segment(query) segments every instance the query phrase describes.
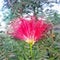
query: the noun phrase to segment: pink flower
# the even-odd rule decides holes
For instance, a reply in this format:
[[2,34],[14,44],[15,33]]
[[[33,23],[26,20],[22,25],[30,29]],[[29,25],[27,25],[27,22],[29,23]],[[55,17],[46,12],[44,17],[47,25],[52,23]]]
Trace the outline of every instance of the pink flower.
[[46,22],[42,19],[41,20],[37,19],[33,16],[28,18],[31,18],[29,20],[25,18],[21,17],[13,20],[10,24],[9,26],[8,33],[9,34],[14,37],[18,39],[26,41],[28,43],[32,43],[33,44],[38,41],[42,39],[45,33],[46,34],[51,28],[52,30],[52,25],[51,24]]

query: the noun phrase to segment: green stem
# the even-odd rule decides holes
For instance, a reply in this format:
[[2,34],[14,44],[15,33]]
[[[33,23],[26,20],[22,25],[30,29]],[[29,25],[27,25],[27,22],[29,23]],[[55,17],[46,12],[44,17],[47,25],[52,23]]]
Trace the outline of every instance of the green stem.
[[30,44],[30,59],[32,60],[33,54],[32,48],[33,44]]

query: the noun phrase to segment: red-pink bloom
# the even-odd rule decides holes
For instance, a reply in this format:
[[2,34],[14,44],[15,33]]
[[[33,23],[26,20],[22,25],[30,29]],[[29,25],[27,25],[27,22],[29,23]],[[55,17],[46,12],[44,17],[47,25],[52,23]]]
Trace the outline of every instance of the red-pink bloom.
[[19,18],[18,18],[12,21],[9,26],[10,26],[8,32],[8,34],[12,35],[12,36],[21,40],[23,40],[27,42],[28,43],[33,43],[33,44],[38,41],[41,40],[45,33],[46,34],[52,27],[53,26],[49,23],[48,23],[41,19],[42,20],[37,19],[37,21],[35,17],[30,17],[30,20],[29,20],[25,18],[21,17]]

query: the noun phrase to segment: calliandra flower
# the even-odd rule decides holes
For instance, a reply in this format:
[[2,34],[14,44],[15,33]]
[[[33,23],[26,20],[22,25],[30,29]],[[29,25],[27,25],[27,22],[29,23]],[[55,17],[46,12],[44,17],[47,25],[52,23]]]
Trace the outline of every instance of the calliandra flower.
[[30,19],[29,20],[23,17],[20,17],[13,20],[10,24],[7,32],[9,32],[7,33],[14,37],[18,39],[22,40],[30,44],[30,43],[33,44],[38,41],[42,39],[45,33],[46,34],[51,28],[52,30],[52,25],[51,24],[46,22],[42,19],[38,20],[40,19],[35,20],[37,19],[33,16],[28,18]]

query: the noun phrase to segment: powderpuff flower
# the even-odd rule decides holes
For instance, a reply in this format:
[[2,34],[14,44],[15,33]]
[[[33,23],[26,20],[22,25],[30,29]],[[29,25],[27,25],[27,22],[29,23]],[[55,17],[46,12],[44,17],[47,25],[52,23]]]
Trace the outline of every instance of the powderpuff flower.
[[30,44],[33,44],[38,41],[42,39],[45,34],[51,29],[52,29],[52,25],[49,23],[48,23],[42,19],[37,19],[35,18],[37,17],[33,16],[28,18],[30,18],[30,20],[26,19],[27,18],[21,17],[17,18],[12,21],[11,22],[9,25],[9,27],[7,33],[15,38],[16,38],[20,40],[22,40]]

